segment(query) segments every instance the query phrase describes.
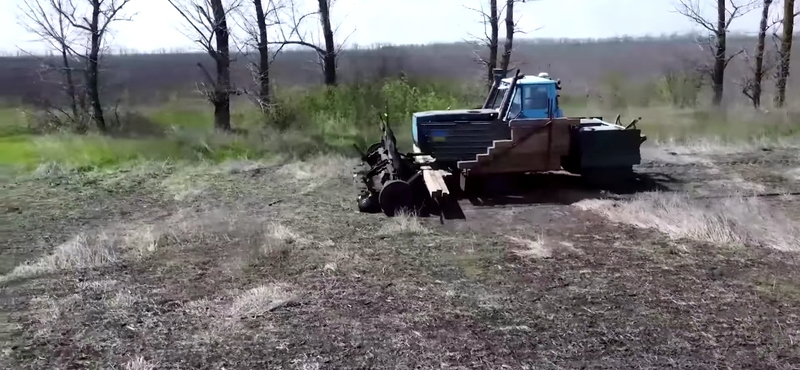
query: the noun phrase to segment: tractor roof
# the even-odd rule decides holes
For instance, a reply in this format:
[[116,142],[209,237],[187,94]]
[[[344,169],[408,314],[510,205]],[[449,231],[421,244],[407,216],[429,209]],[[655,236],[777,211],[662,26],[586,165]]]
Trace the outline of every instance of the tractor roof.
[[[547,78],[540,77],[531,75],[525,75],[516,82],[520,85],[539,84],[556,84],[557,81]],[[502,79],[502,82],[506,84],[510,84],[513,78],[509,77],[509,78]]]

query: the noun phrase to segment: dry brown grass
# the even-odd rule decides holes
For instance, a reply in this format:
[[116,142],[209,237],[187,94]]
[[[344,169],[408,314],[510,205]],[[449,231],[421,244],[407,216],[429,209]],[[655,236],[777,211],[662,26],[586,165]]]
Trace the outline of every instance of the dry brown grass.
[[267,316],[273,311],[298,300],[300,296],[297,289],[288,284],[280,283],[273,283],[269,284],[263,284],[244,291],[234,290],[214,298],[204,298],[187,303],[184,307],[186,313],[197,318],[203,322],[204,329],[195,334],[195,339],[202,342],[207,343],[222,341],[246,329],[242,325],[242,321],[252,319],[259,320],[262,327],[271,328],[270,321]]
[[655,228],[674,238],[685,238],[720,244],[749,245],[763,246],[783,250],[800,251],[800,226],[777,210],[755,197],[733,196],[703,204],[691,198],[688,194],[659,192],[639,193],[630,201],[599,200],[585,200],[574,204],[580,209],[594,211],[616,222],[624,223],[644,228]]
[[78,305],[82,298],[79,294],[73,294],[63,298],[59,298],[47,296],[37,296],[32,298],[29,302],[31,316],[33,320],[34,336],[38,338],[47,338],[54,334],[58,327],[59,322],[68,316],[71,311]]
[[746,141],[737,141],[725,140],[721,138],[712,136],[704,136],[686,140],[677,140],[671,139],[655,140],[654,143],[657,147],[679,155],[699,156],[708,155],[718,155],[744,153],[756,152],[764,148],[797,148],[799,144],[797,138],[783,137],[762,137],[752,138]]
[[304,236],[290,228],[278,222],[272,221],[267,227],[265,238],[266,239],[264,247],[265,252],[269,252],[271,248],[284,246],[291,244],[308,244],[312,242],[311,238]]
[[307,355],[303,355],[302,358],[297,358],[291,361],[293,369],[302,370],[318,370],[322,368],[319,362],[309,359]]
[[119,290],[114,293],[106,296],[104,302],[110,312],[119,313],[124,313],[128,311],[133,305],[137,301],[137,297],[133,295],[130,291],[124,290]]
[[81,281],[77,283],[78,289],[84,290],[88,290],[100,292],[107,292],[115,288],[119,283],[118,281],[111,279],[105,279],[101,280]]
[[791,170],[790,170],[785,173],[785,176],[791,180],[798,181],[800,181],[800,168],[795,168]]
[[287,185],[297,189],[298,194],[307,194],[321,187],[329,185],[329,181],[337,181],[345,179],[351,179],[351,170],[357,161],[349,158],[338,155],[327,155],[329,156],[317,157],[308,161],[294,162],[282,166],[276,173],[280,176],[287,182]]
[[157,365],[148,361],[142,356],[137,356],[127,362],[124,366],[124,370],[154,370],[158,368]]
[[661,162],[675,164],[699,164],[709,166],[713,166],[713,162],[700,153],[687,154],[689,150],[681,146],[683,153],[680,154],[673,150],[677,147],[667,144],[660,144],[659,146],[649,145],[643,146],[641,149],[641,156],[650,160],[655,160]]
[[725,193],[742,193],[755,194],[765,192],[767,189],[765,185],[745,180],[740,174],[734,174],[726,178],[708,181],[708,185],[712,185],[716,188],[727,191]]
[[270,284],[256,287],[243,292],[236,296],[227,310],[227,316],[233,319],[260,317],[271,311],[288,303],[295,301],[298,297],[287,284]]
[[97,267],[117,262],[127,257],[136,259],[144,257],[155,251],[158,246],[160,234],[150,225],[125,229],[121,227],[108,229],[93,233],[80,234],[57,246],[52,253],[38,259],[19,265],[7,275],[0,276],[0,280],[29,277],[58,271]]
[[416,214],[409,212],[400,212],[393,217],[388,218],[383,222],[378,235],[387,236],[402,234],[415,234],[419,235],[431,233],[431,230],[424,225]]
[[521,248],[512,250],[512,253],[522,258],[541,258],[546,259],[552,257],[553,249],[545,245],[544,236],[540,234],[533,239],[511,236],[507,237],[511,242]]

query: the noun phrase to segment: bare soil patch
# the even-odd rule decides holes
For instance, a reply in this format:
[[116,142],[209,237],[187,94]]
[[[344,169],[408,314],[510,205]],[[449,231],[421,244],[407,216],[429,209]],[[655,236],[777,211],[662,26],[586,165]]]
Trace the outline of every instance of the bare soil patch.
[[2,197],[3,207],[20,207],[21,211],[4,213],[0,305],[0,364],[5,368],[245,369],[260,368],[615,368],[791,368],[800,362],[800,276],[796,253],[797,229],[796,192],[800,186],[785,173],[800,164],[783,148],[767,152],[718,156],[711,152],[654,155],[637,171],[660,185],[659,190],[626,194],[586,189],[569,179],[547,177],[561,187],[534,187],[528,196],[501,204],[462,203],[463,221],[403,216],[392,219],[356,212],[349,160],[332,157],[304,163],[232,163],[224,166],[153,168],[101,174],[71,174],[18,180]]

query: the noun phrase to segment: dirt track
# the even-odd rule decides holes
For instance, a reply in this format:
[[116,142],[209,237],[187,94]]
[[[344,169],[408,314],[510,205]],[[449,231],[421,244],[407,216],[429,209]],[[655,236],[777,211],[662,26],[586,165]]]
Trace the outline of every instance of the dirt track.
[[[586,189],[573,178],[561,175],[538,176],[528,195],[490,207],[461,202],[465,220],[395,218],[356,213],[348,167],[333,158],[303,165],[241,165],[219,168],[144,168],[125,173],[46,176],[47,181],[27,179],[3,192],[2,232],[10,237],[0,245],[0,275],[4,273],[0,337],[9,344],[0,356],[1,368],[197,368],[222,369],[281,368],[537,368],[796,368],[800,361],[800,277],[795,251],[778,251],[798,240],[800,180],[794,177],[800,158],[793,149],[778,149],[745,155],[672,154],[653,150],[641,168],[643,193],[615,194]],[[25,269],[13,268],[27,260],[40,261]],[[61,247],[75,235],[86,236]]]

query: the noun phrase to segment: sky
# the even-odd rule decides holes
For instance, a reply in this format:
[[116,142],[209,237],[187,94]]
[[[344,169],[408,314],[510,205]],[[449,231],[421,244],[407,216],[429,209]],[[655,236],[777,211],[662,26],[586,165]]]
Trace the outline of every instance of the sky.
[[[334,27],[338,27],[337,35],[348,36],[346,46],[384,44],[424,44],[438,42],[462,41],[483,32],[480,15],[468,7],[477,8],[488,0],[336,0],[332,9]],[[699,30],[694,24],[675,12],[675,0],[538,0],[516,5],[515,10],[521,28],[527,32],[523,37],[564,38],[596,38],[671,34]],[[196,50],[196,46],[187,35],[186,25],[166,0],[132,0],[126,8],[126,14],[133,14],[133,21],[112,24],[111,47],[141,52],[164,50]],[[46,50],[44,45],[37,42],[19,23],[22,17],[19,7],[26,0],[0,0],[0,23],[9,28],[0,39],[0,53],[15,54],[21,49],[38,53]],[[754,11],[734,23],[734,30],[751,33],[757,28],[759,12]],[[306,7],[313,7],[315,0],[294,0]],[[713,9],[707,8],[706,14],[713,15]],[[310,31],[317,23],[308,23]]]

